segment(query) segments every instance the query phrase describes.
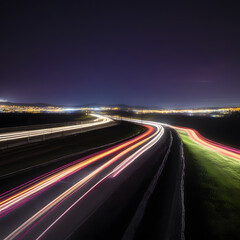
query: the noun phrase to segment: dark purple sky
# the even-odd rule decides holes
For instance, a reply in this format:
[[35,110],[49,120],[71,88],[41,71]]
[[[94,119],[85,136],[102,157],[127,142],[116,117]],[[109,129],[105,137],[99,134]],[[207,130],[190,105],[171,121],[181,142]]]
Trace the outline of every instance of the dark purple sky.
[[0,2],[0,97],[19,102],[41,102],[59,104],[79,105],[88,103],[111,104],[121,103],[135,105],[148,105],[162,107],[192,107],[234,105],[240,105],[240,20],[239,7],[228,1],[159,1],[120,1],[116,0],[106,1],[92,0],[70,1],[5,1]]

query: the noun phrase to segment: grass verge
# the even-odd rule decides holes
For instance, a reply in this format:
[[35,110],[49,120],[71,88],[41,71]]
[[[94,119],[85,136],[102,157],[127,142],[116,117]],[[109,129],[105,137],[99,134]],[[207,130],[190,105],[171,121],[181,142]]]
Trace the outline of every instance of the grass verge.
[[234,159],[224,156],[198,144],[191,140],[185,132],[178,131],[183,141],[185,150],[186,171],[185,188],[186,226],[186,239],[218,239],[222,240],[229,239],[240,239],[240,162]]

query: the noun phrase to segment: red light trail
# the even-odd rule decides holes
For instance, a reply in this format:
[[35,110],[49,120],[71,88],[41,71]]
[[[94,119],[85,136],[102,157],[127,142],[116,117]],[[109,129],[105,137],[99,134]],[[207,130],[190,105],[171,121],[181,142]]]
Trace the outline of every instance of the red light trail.
[[224,145],[213,141],[206,138],[201,135],[197,130],[183,127],[173,126],[171,126],[177,130],[180,130],[186,132],[191,139],[195,142],[212,150],[224,155],[225,156],[230,157],[235,159],[240,160],[240,150]]

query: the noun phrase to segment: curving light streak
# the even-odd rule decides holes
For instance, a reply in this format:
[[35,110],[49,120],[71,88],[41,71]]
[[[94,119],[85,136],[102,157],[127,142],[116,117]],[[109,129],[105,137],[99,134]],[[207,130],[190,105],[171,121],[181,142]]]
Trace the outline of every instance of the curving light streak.
[[177,130],[180,130],[186,132],[191,139],[197,143],[202,145],[208,148],[226,156],[229,157],[239,160],[240,160],[240,150],[230,147],[218,143],[208,139],[202,136],[197,130],[183,127],[171,126]]
[[[70,210],[81,200],[90,192],[109,177],[115,177],[118,175],[128,166],[142,154],[150,148],[157,143],[164,133],[164,129],[161,125],[157,123],[151,122],[151,125],[156,127],[158,129],[157,130],[152,136],[147,138],[136,144],[134,145],[138,146],[150,139],[153,139],[145,145],[121,163],[109,173],[98,181],[96,184],[87,191],[76,201],[67,209],[50,225],[35,239],[37,240],[41,239],[46,232],[52,227]],[[134,149],[134,146],[132,146],[128,149],[127,149],[119,154],[120,155],[124,155],[124,151],[126,153],[130,151],[130,149]],[[144,122],[145,123],[150,124],[149,120]],[[133,122],[140,123],[139,121],[131,121]],[[111,161],[114,159],[110,160]]]
[[[103,181],[110,176],[115,177],[124,169],[142,154],[155,144],[160,139],[164,132],[163,127],[156,123],[150,124],[146,122],[149,125],[151,125],[157,128],[157,132],[154,132],[152,127],[148,126],[147,125],[148,131],[132,140],[122,144],[116,148],[121,151],[115,156],[82,179],[64,192],[36,213],[34,215],[21,225],[9,235],[4,239],[13,239],[23,233],[23,234],[20,238],[24,235],[39,221],[51,211],[73,194],[80,188],[88,182],[93,179],[101,172],[128,153],[139,147],[139,146],[144,145],[141,148],[132,154],[125,160],[121,163],[115,168],[103,177],[92,187],[88,190],[74,203],[40,235],[40,237],[67,212],[71,208],[85,196],[94,188]],[[21,191],[21,194],[17,193],[13,198],[10,197],[4,204],[12,201],[14,202],[16,198],[23,196],[26,198],[25,194],[43,185],[45,186],[46,182],[41,180],[41,184],[37,183],[34,188],[30,187],[27,191]],[[98,157],[102,158],[104,153],[107,156],[110,151],[116,152],[117,151],[115,148],[100,154],[92,158]],[[93,163],[88,159],[84,161],[84,162]],[[53,180],[51,175],[47,182]],[[64,169],[65,172],[67,170],[67,174],[69,173],[69,169]],[[82,164],[83,163],[81,162],[75,165]],[[73,172],[78,170],[74,168]],[[123,150],[124,146],[126,149]],[[30,227],[30,229],[26,229]],[[60,174],[61,172],[56,175]]]
[[138,150],[136,152],[126,159],[113,170],[112,177],[116,177],[119,174],[128,166],[133,162],[141,155],[155,144],[157,143],[160,138],[161,138],[164,133],[164,128],[158,124],[152,123],[150,124],[153,124],[157,129],[156,133],[152,136],[155,137],[149,142],[141,148]]
[[[51,185],[55,184],[60,181],[75,173],[85,167],[99,160],[132,144],[152,134],[154,128],[150,127],[147,127],[148,130],[144,133],[137,137],[120,144],[113,148],[108,149],[103,152],[87,159],[76,163],[71,166],[64,169],[60,168],[60,171],[55,173],[51,175],[51,171],[49,176],[44,178],[43,180],[41,179],[35,183],[28,186],[23,189],[16,193],[11,195],[0,202],[0,215],[6,212],[8,213],[11,209],[15,207],[16,204],[20,204],[28,198],[37,193],[50,186]],[[16,191],[15,187],[12,191]],[[7,193],[9,194],[9,190]]]
[[12,140],[22,139],[25,138],[38,136],[56,133],[60,132],[69,131],[73,130],[86,128],[104,124],[108,123],[112,121],[111,119],[97,114],[93,114],[91,115],[97,118],[96,121],[90,122],[92,123],[74,125],[70,126],[58,127],[41,129],[35,130],[21,131],[9,133],[0,134],[0,142]]

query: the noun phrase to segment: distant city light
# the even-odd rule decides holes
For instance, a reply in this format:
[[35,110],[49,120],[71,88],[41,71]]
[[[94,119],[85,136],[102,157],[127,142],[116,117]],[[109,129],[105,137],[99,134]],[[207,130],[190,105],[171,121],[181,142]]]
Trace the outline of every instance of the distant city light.
[[74,111],[78,111],[82,109],[79,108],[64,108],[64,111],[70,112]]
[[8,102],[6,99],[0,98],[0,102]]
[[159,110],[152,109],[150,110],[145,110],[133,109],[133,111],[137,114],[157,113],[162,114],[186,114],[191,116],[194,115],[198,114],[199,115],[212,115],[212,117],[219,117],[219,116],[224,114],[228,114],[232,112],[238,112],[240,111],[240,107],[225,107],[227,108],[222,108],[204,109],[177,109]]
[[[0,112],[6,112],[4,113],[15,112],[22,112],[39,113],[44,112],[48,113],[55,112],[64,112],[87,111],[98,112],[113,111],[117,111],[122,109],[120,107],[112,106],[90,107],[67,107],[47,106],[43,107],[39,106],[28,106],[11,104],[11,105],[3,103],[8,101],[7,100],[0,98]],[[167,109],[163,110],[155,109],[137,109],[129,107],[125,111],[131,111],[137,114],[146,114],[150,113],[167,114],[183,114],[191,116],[195,115],[215,117],[219,117],[236,112],[240,112],[240,107],[227,107],[223,108],[195,109]]]

